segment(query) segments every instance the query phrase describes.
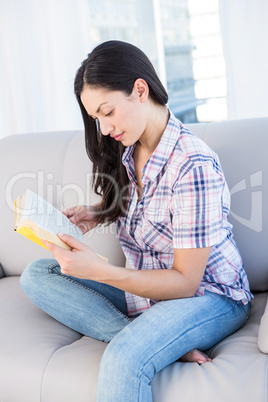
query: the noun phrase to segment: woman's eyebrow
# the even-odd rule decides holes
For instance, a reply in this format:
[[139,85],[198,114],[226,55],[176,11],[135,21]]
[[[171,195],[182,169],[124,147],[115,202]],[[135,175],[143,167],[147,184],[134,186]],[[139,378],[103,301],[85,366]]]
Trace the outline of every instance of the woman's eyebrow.
[[101,112],[100,111],[101,106],[108,103],[109,102],[105,102],[101,104],[100,104],[96,112],[97,113]]

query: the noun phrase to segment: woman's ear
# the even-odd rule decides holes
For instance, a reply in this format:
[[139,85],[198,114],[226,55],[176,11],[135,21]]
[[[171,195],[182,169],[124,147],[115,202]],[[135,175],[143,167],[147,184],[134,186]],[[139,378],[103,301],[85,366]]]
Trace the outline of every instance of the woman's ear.
[[135,82],[133,88],[133,90],[139,98],[141,103],[143,103],[148,99],[149,93],[149,89],[148,85],[144,79],[138,78]]

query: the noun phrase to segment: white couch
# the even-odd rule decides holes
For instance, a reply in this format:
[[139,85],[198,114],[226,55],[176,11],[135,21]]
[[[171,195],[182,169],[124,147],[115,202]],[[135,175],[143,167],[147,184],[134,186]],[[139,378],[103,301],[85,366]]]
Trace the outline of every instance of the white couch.
[[[0,141],[1,174],[0,181],[1,240],[0,245],[0,326],[0,402],[93,402],[96,398],[96,387],[99,363],[106,344],[81,335],[59,323],[35,306],[24,294],[20,288],[19,277],[26,266],[33,259],[52,256],[49,252],[14,232],[14,214],[12,201],[28,187],[42,195],[61,209],[77,204],[97,202],[90,188],[91,166],[84,149],[83,132],[50,132],[9,136]],[[219,154],[232,195],[232,203],[230,220],[234,226],[234,235],[243,257],[246,271],[255,297],[248,322],[244,327],[212,348],[208,352],[213,361],[200,366],[195,363],[174,363],[156,375],[152,383],[154,402],[241,402],[268,402],[268,357],[264,352],[268,353],[268,310],[263,317],[268,293],[268,168],[268,118],[215,123],[190,125],[190,129],[198,135]],[[114,263],[124,266],[125,262],[113,225],[98,228],[87,236],[87,244]],[[263,315],[262,327],[259,332],[260,320]]]

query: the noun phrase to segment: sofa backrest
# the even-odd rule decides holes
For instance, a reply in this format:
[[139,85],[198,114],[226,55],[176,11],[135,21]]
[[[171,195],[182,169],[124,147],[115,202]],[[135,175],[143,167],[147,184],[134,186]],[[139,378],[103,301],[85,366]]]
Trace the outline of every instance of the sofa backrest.
[[[0,229],[0,262],[6,275],[19,275],[30,261],[36,258],[51,257],[51,253],[31,242],[13,231],[14,223],[13,200],[28,187],[50,201],[60,209],[79,204],[90,204],[98,201],[91,188],[91,164],[85,152],[83,133],[72,131],[14,135],[0,140],[0,161],[1,165],[0,190],[2,195],[0,199],[1,222]],[[268,290],[268,208],[268,154],[268,118],[212,123],[191,124],[187,127],[205,141],[219,155],[231,194],[231,208],[230,221],[233,225],[234,237],[241,252],[252,290]],[[111,262],[123,266],[125,259],[115,234],[114,224],[108,227],[102,226],[86,236],[86,243],[99,253],[107,257]]]
[[233,225],[234,238],[239,248],[250,283],[251,289],[255,291],[268,290],[268,118],[259,118],[257,119],[249,119],[210,123],[194,124],[186,125],[189,129],[207,143],[219,156],[231,195],[231,209],[229,220]]
[[[24,134],[10,136],[3,138],[0,142],[0,161],[1,165],[0,186],[0,211],[1,215],[0,236],[0,262],[6,276],[15,275],[20,275],[30,261],[39,258],[53,258],[52,253],[14,232],[14,208],[13,201],[28,188],[42,196],[61,210],[78,204],[93,204],[98,202],[98,198],[91,189],[91,164],[85,152],[83,132],[68,131],[70,132],[59,132]],[[115,227],[113,224],[109,226],[101,226],[90,232],[85,236],[87,244],[98,253],[108,258],[110,262],[121,266],[125,266],[125,258],[116,235]]]

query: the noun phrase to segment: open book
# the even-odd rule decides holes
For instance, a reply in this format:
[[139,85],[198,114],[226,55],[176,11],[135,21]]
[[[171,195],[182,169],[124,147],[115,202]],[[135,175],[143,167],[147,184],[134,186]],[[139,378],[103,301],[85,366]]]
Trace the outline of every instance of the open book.
[[[59,232],[70,235],[82,242],[85,243],[83,234],[80,228],[74,224],[60,211],[37,194],[28,189],[27,189],[25,193],[14,201],[15,207],[15,226],[14,230],[34,242],[47,249],[47,247],[42,243],[41,239],[43,239],[67,249],[71,248],[57,236]],[[99,256],[101,257],[107,261],[105,257]]]
[[28,189],[23,195],[15,200],[15,231],[16,231],[26,237],[45,248],[46,248],[40,239],[43,239],[67,249],[71,249],[69,246],[58,238],[57,233],[60,232],[71,235],[82,242],[84,242],[82,230],[75,225],[61,212],[37,194]]

